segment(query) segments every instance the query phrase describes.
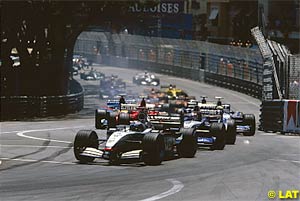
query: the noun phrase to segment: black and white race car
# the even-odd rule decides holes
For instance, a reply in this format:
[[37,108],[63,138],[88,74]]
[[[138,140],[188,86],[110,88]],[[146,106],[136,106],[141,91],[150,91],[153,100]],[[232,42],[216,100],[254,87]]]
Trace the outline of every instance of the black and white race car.
[[106,76],[102,73],[92,69],[90,70],[81,70],[80,73],[80,78],[86,80],[99,80],[105,77]]
[[96,158],[108,159],[110,164],[120,164],[123,159],[136,158],[142,161],[147,165],[159,165],[165,159],[175,156],[193,158],[197,150],[197,142],[194,129],[188,129],[180,128],[182,125],[181,117],[169,115],[152,117],[153,123],[153,127],[146,126],[144,130],[140,130],[140,122],[129,122],[129,114],[125,113],[120,113],[118,119],[120,124],[115,127],[115,131],[106,138],[108,139],[99,139],[95,130],[80,130],[76,135],[74,142],[74,156],[82,163],[87,163],[91,162]]
[[147,73],[149,72],[143,72],[145,73],[140,73],[136,74],[133,78],[133,83],[138,84],[136,85],[152,86],[158,86],[160,83],[160,79],[153,74]]

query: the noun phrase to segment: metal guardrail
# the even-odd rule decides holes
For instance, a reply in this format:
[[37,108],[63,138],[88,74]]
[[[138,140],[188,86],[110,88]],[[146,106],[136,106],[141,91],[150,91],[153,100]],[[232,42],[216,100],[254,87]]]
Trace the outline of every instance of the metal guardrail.
[[269,131],[278,132],[283,132],[283,122],[284,116],[283,118],[284,113],[283,109],[284,103],[284,101],[280,100],[271,100],[269,101],[263,101],[261,105],[260,121],[259,131],[260,130],[265,131],[265,132]]
[[101,32],[83,32],[78,38],[73,51],[77,54],[84,53],[83,55],[91,59],[97,60],[104,64],[138,69],[149,70],[156,72],[183,77],[195,80],[204,81],[224,87],[239,91],[259,98],[261,97],[262,75],[262,68],[263,62],[259,51],[251,49],[222,45],[200,41],[141,36],[137,35],[121,34],[113,34]]
[[70,94],[66,95],[56,96],[11,96],[7,97],[3,96],[0,98],[1,102],[1,115],[0,120],[18,120],[27,118],[42,117],[64,115],[69,113],[73,113],[79,111],[83,108],[83,103],[84,99],[83,90],[82,86],[75,80],[70,80]]

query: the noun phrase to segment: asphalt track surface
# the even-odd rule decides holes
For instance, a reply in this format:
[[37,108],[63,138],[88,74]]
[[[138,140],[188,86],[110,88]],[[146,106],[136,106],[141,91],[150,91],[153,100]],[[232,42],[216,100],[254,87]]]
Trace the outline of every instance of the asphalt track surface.
[[[195,158],[183,158],[165,161],[160,166],[146,166],[141,162],[129,161],[119,166],[110,166],[106,160],[97,160],[91,164],[78,164],[73,155],[72,142],[77,131],[81,129],[94,129],[94,109],[104,103],[98,100],[98,87],[99,81],[81,81],[85,89],[85,107],[80,113],[65,116],[25,121],[1,122],[0,145],[0,200],[6,201],[13,200],[47,200],[51,201],[62,200],[128,200],[132,201],[139,200],[153,201],[158,200],[269,200],[267,194],[269,190],[287,190],[300,189],[300,136],[286,136],[278,134],[257,131],[255,137],[238,136],[235,145],[227,146],[221,151],[198,150]],[[225,89],[184,79],[160,75],[163,84],[173,83],[195,96],[206,95],[211,99],[215,96],[223,96],[225,102],[231,103],[233,109],[255,114],[258,120],[260,101],[249,96]],[[133,70],[95,66],[94,68],[100,70],[106,74],[117,74],[128,82],[128,90],[141,91],[144,90],[131,83],[132,77],[137,71]]]

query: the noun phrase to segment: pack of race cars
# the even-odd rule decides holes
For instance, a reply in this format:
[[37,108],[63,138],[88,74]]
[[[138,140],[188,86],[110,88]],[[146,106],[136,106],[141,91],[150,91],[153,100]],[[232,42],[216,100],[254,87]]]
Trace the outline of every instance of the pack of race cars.
[[[102,139],[98,137],[97,130],[82,130],[77,133],[74,142],[74,152],[76,159],[82,163],[87,163],[91,162],[96,158],[107,159],[110,164],[118,164],[122,163],[123,159],[134,158],[144,162],[147,165],[157,165],[161,164],[163,160],[178,157],[186,157],[190,158],[194,157],[199,147],[208,147],[212,150],[223,150],[227,144],[235,144],[237,133],[241,133],[246,136],[255,136],[256,124],[254,115],[231,110],[230,104],[223,104],[220,97],[216,97],[217,102],[207,102],[205,96],[200,100],[188,95],[184,90],[179,89],[175,85],[163,86],[159,89],[152,89],[144,91],[148,94],[142,96],[133,98],[125,97],[126,103],[117,99],[107,100],[106,106],[96,110],[95,115],[95,125],[96,129],[106,130],[107,136]],[[117,84],[119,89],[123,83],[121,81]],[[144,105],[140,103],[144,101]]]

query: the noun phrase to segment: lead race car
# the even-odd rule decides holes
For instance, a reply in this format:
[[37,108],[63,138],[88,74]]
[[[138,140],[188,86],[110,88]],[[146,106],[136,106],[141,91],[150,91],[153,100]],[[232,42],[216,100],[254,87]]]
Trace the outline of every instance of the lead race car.
[[236,132],[239,133],[243,134],[245,136],[254,136],[255,134],[256,128],[256,124],[255,115],[253,114],[246,114],[240,111],[232,111],[231,109],[231,105],[229,104],[223,104],[221,101],[222,97],[216,97],[218,100],[217,105],[222,108],[223,112],[223,118],[225,121],[231,119],[235,121],[236,128]]
[[125,113],[120,113],[118,119],[118,125],[115,125],[116,129],[107,139],[99,139],[95,130],[80,130],[76,135],[74,142],[74,154],[76,159],[83,163],[87,163],[91,162],[96,158],[108,159],[110,164],[119,164],[124,159],[132,157],[133,155],[142,161],[147,165],[160,165],[164,159],[177,156],[191,158],[196,154],[197,148],[197,143],[194,129],[187,129],[181,128],[182,124],[182,120],[180,116],[176,115],[156,115],[150,118],[151,126],[147,125],[142,131],[136,122],[129,122],[129,114]]

